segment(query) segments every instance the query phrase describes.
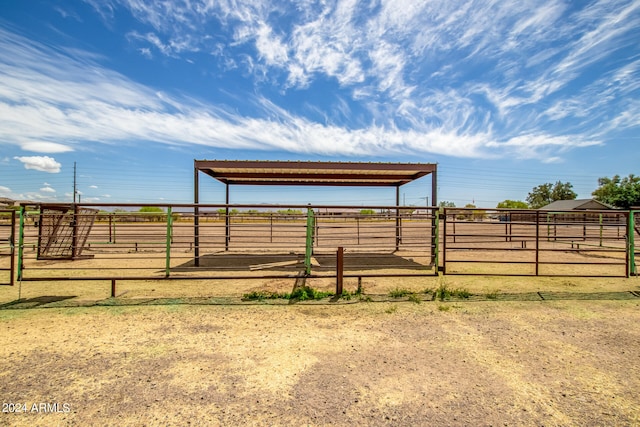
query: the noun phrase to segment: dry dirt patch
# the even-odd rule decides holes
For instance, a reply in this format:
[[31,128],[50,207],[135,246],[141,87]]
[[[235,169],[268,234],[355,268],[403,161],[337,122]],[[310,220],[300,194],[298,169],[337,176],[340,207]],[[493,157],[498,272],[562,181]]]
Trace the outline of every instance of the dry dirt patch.
[[633,425],[640,422],[637,392],[640,387],[640,331],[632,326],[640,321],[639,301],[486,302],[462,303],[365,303],[350,305],[104,307],[0,311],[0,394],[3,402],[26,403],[29,410],[33,403],[68,403],[70,412],[0,414],[0,425],[170,425],[190,423],[196,425]]

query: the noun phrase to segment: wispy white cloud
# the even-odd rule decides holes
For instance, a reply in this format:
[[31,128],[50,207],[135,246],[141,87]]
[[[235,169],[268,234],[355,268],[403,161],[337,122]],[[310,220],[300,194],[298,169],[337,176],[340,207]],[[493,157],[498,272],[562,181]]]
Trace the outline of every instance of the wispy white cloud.
[[45,186],[45,187],[40,188],[40,192],[47,193],[55,193],[56,191],[55,189],[49,186]]
[[66,152],[73,151],[72,147],[60,143],[45,141],[26,141],[19,144],[23,150],[41,153],[62,153]]
[[[601,59],[610,45],[628,45],[637,12],[637,3],[594,1],[589,8],[576,16],[563,1],[381,1],[366,7],[354,0],[274,4],[265,0],[146,2],[138,0],[86,0],[107,20],[115,19],[114,10],[125,7],[146,29],[132,28],[127,39],[149,58],[157,53],[177,58],[186,52],[207,52],[219,58],[225,69],[271,75],[278,88],[299,91],[310,87],[321,77],[328,77],[346,90],[351,103],[367,110],[367,116],[342,128],[335,115],[353,115],[354,111],[343,98],[335,97],[336,114],[308,102],[307,110],[325,118],[323,124],[286,110],[258,94],[252,97],[258,107],[253,116],[231,113],[225,108],[146,87],[100,65],[101,59],[87,52],[48,48],[0,28],[0,138],[24,149],[47,154],[69,151],[86,142],[149,141],[177,145],[187,144],[337,155],[385,155],[389,153],[432,153],[465,157],[512,156],[545,160],[558,158],[567,150],[599,143],[603,134],[594,134],[585,106],[589,97],[611,104],[637,88],[637,66],[612,72],[626,83],[614,89],[593,81],[583,95],[558,97],[592,61],[592,54]],[[637,104],[630,102],[618,109],[615,124],[625,127],[637,126]],[[571,131],[548,131],[541,125],[559,119],[580,121],[583,125]],[[224,28],[232,34],[230,43],[221,43],[201,28]],[[575,29],[585,27],[593,30],[579,33]]]
[[[220,56],[225,69],[234,69],[242,64],[259,79],[264,75],[286,72],[285,80],[274,83],[300,89],[308,88],[321,75],[335,79],[342,87],[351,87],[354,99],[376,98],[390,106],[384,110],[389,113],[407,103],[421,104],[414,89],[459,85],[458,76],[463,75],[472,82],[465,96],[473,97],[476,87],[482,87],[503,117],[548,99],[577,78],[585,67],[634,42],[633,31],[637,27],[639,3],[626,0],[596,0],[579,9],[561,0],[530,0],[514,2],[477,0],[442,0],[438,1],[384,0],[365,5],[355,0],[277,2],[266,0],[143,2],[139,0],[110,0],[103,3],[87,0],[107,19],[118,6],[127,9],[141,22],[152,27],[154,31],[143,34],[133,31],[129,37],[145,41],[166,55],[175,56],[184,51],[207,51]],[[253,45],[256,56],[247,55],[245,50],[235,54],[212,40],[211,33],[198,28],[222,27],[233,31],[233,45]],[[425,72],[440,78],[437,82],[424,78]],[[378,102],[364,102],[375,109]],[[140,53],[148,56],[151,51],[147,48]],[[393,123],[393,115],[386,120]]]
[[8,187],[0,185],[0,195],[4,197],[8,197],[12,195],[12,190]]

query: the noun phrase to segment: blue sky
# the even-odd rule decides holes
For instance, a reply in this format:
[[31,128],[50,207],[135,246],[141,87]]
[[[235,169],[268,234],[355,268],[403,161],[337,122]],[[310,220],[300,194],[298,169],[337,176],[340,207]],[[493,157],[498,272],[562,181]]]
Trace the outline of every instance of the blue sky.
[[[140,0],[0,1],[0,196],[39,201],[71,201],[75,161],[81,201],[100,203],[137,202],[193,202],[193,159],[261,159],[439,163],[439,199],[491,208],[504,199],[524,200],[533,187],[546,182],[570,181],[580,198],[590,198],[599,177],[640,173],[640,1],[478,0],[311,1],[223,0],[144,1]],[[231,198],[232,203],[263,203],[394,204],[394,189],[234,187]],[[424,178],[400,189],[406,205],[423,205],[431,184]],[[201,202],[224,203],[224,185],[203,178]]]

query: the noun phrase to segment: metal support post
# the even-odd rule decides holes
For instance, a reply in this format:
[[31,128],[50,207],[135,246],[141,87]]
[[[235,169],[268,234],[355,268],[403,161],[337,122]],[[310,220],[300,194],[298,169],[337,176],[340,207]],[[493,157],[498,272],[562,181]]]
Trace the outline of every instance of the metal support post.
[[397,186],[396,189],[396,204],[395,227],[395,237],[396,235],[395,241],[396,239],[395,250],[398,251],[399,249],[399,245],[401,241],[401,233],[400,229],[401,225],[400,220],[400,216],[399,203],[400,199],[399,186]]
[[230,214],[229,205],[229,184],[227,183],[225,187],[226,198],[225,215],[225,251],[229,251],[230,233],[230,221],[229,212]]
[[197,206],[199,202],[199,183],[198,168],[194,167],[194,226],[194,266],[198,267],[200,262],[199,257],[199,207]]
[[24,251],[24,233],[25,211],[25,206],[21,206],[20,211],[19,225],[18,246],[18,273],[17,277],[18,281],[21,281],[23,277],[23,271],[24,265],[23,261]]
[[[447,235],[447,208],[443,208],[443,239],[442,262],[443,265],[442,272],[444,276],[446,273],[446,257]],[[454,239],[455,237],[455,228],[454,230]],[[455,223],[454,221],[454,225],[455,227]],[[455,239],[454,242],[455,244]]]
[[435,219],[435,226],[432,230],[432,259],[431,261],[434,266],[434,271],[437,276],[439,268],[439,235],[440,213],[440,209],[435,209],[437,210],[432,211],[432,215],[434,215]]
[[637,275],[635,260],[635,212],[630,210],[628,218],[627,237],[628,242],[627,257],[627,262],[628,266],[627,273],[627,277],[630,277],[632,275]]
[[310,275],[311,273],[311,258],[313,254],[313,246],[315,227],[315,219],[313,210],[310,206],[307,210],[306,237],[305,260],[304,262],[305,266],[305,274]]
[[[535,260],[535,275],[538,276],[539,274],[539,248],[540,232],[539,234],[540,222],[539,220],[540,216],[540,212],[536,210],[535,216],[536,214],[536,233]],[[548,219],[548,214],[547,217]]]
[[172,234],[173,222],[172,209],[170,205],[167,209],[167,214],[166,237],[166,247],[165,251],[166,255],[165,266],[165,276],[168,277],[170,276],[170,266],[171,254]]

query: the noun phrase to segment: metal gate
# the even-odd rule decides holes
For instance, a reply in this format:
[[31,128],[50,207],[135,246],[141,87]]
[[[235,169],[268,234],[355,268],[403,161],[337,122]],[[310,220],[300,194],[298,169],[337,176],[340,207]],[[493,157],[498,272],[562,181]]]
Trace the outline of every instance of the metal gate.
[[570,211],[554,212],[539,210],[463,209],[457,208],[447,208],[444,215],[443,230],[443,270],[445,274],[519,276],[627,277],[633,270],[634,261],[631,256],[633,243],[629,231],[632,227],[633,217],[629,211]]
[[14,251],[15,253],[15,241],[16,219],[15,211],[11,210],[0,210],[0,285],[6,285],[13,286],[14,282],[15,260]]
[[82,257],[82,252],[98,211],[97,209],[80,208],[75,205],[42,205],[39,220],[38,253],[37,259],[76,259]]

